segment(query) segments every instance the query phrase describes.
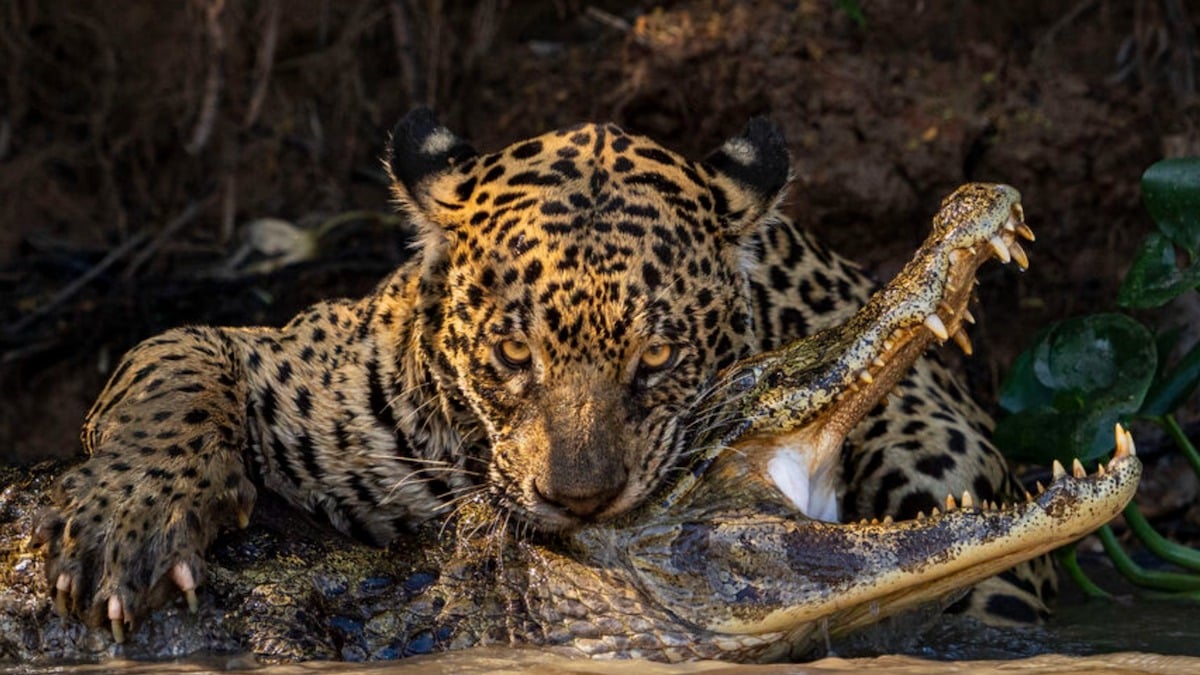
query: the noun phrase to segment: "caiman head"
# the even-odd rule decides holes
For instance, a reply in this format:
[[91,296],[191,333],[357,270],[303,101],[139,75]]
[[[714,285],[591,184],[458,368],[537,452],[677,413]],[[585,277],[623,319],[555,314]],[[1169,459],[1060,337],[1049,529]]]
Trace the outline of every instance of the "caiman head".
[[[1114,517],[1133,496],[1141,470],[1130,435],[1117,426],[1115,459],[1090,477],[1077,462],[1071,475],[1056,464],[1053,484],[1016,505],[974,504],[969,495],[946,497],[943,508],[909,521],[844,524],[813,519],[805,511],[824,510],[833,464],[847,432],[889,391],[933,340],[944,341],[960,333],[977,268],[991,256],[1028,265],[1017,238],[1033,239],[1024,221],[1017,191],[1008,186],[973,184],[961,187],[943,202],[931,235],[904,270],[847,323],[727,368],[717,391],[729,421],[721,436],[704,447],[686,479],[619,525],[586,527],[573,540],[595,568],[617,569],[641,595],[643,625],[653,606],[679,625],[658,626],[634,638],[574,640],[573,647],[593,655],[615,650],[614,644],[639,645],[631,653],[670,660],[692,657],[766,660],[809,651],[834,637],[915,607],[953,600],[958,592],[987,577],[1078,538]],[[684,646],[658,636],[682,633],[697,636]],[[626,611],[625,630],[638,633]]]

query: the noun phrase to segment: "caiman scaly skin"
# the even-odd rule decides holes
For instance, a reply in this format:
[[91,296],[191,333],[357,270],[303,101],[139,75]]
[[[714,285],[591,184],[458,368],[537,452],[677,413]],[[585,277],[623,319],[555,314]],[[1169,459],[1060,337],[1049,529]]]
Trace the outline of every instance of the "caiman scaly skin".
[[402,551],[367,548],[299,519],[295,512],[261,507],[259,522],[219,540],[210,555],[209,577],[196,615],[179,605],[156,611],[118,648],[107,634],[55,616],[40,557],[29,546],[32,522],[57,468],[0,469],[0,660],[80,659],[118,651],[127,657],[159,658],[201,651],[245,649],[267,660],[388,658],[486,644],[528,644],[591,657],[636,656],[669,661],[697,658],[761,661],[812,654],[832,638],[912,608],[950,601],[972,583],[1072,540],[1114,517],[1132,497],[1141,471],[1129,435],[1118,427],[1116,458],[1096,475],[1059,473],[1044,493],[1012,506],[968,505],[948,496],[944,510],[903,522],[840,524],[810,520],[799,511],[777,456],[818,471],[846,432],[888,390],[932,340],[953,336],[962,320],[976,267],[993,255],[1021,260],[1015,237],[1025,232],[1016,191],[1005,186],[968,184],[949,197],[934,222],[934,233],[901,274],[846,323],[724,370],[702,415],[711,428],[694,450],[689,471],[626,516],[551,537],[523,535],[484,500],[464,504],[450,525],[429,524]]

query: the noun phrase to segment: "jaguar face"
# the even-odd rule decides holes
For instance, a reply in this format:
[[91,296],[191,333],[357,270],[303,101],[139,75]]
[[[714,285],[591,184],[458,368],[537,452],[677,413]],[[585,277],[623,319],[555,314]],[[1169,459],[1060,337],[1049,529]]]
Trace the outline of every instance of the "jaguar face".
[[[779,133],[758,121],[703,162],[691,162],[642,137],[629,135],[613,125],[583,125],[522,142],[481,157],[430,118],[427,130],[397,129],[390,163],[398,196],[422,224],[423,286],[431,294],[424,330],[436,368],[470,406],[490,441],[487,482],[503,506],[538,529],[556,531],[623,513],[639,503],[672,474],[702,419],[693,420],[694,403],[719,369],[755,348],[742,243],[768,216],[787,179],[789,161]],[[450,152],[441,170],[405,179],[406,171],[439,148]],[[749,183],[747,174],[768,184]]]

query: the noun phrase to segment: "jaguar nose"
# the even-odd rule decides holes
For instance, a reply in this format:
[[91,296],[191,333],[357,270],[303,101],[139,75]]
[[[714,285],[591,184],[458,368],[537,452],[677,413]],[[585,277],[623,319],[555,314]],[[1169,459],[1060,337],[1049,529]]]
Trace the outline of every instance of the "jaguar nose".
[[570,490],[556,489],[551,485],[544,485],[535,480],[535,489],[544,501],[560,508],[581,519],[588,518],[600,513],[614,501],[621,493],[625,485],[624,481],[616,485],[580,490]]

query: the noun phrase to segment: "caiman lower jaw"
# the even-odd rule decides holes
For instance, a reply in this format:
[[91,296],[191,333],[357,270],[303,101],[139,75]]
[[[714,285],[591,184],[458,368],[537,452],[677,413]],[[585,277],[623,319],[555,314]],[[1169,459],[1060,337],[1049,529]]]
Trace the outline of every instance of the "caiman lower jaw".
[[756,364],[738,366],[729,377],[733,380],[751,372],[757,383],[744,398],[747,421],[731,445],[738,451],[756,459],[760,473],[769,478],[807,517],[828,522],[838,522],[839,454],[846,436],[878,402],[886,404],[889,393],[931,344],[952,339],[968,356],[974,351],[962,324],[974,322],[968,308],[979,267],[993,257],[1026,269],[1029,261],[1018,239],[1034,240],[1034,234],[1025,223],[1019,192],[1005,185],[967,184],[948,196],[933,221],[933,232],[906,267],[845,325],[828,329],[785,349],[805,355],[801,358],[780,358],[777,351],[762,356]]
[[[779,606],[768,611],[762,606],[733,606],[724,620],[710,621],[705,627],[717,633],[736,634],[791,633],[820,621],[834,637],[881,619],[942,598],[1014,565],[1082,537],[1115,517],[1134,496],[1141,471],[1131,435],[1117,424],[1115,457],[1106,468],[1102,463],[1095,474],[1087,475],[1077,460],[1070,475],[1056,462],[1052,484],[1025,502],[1009,506],[987,504],[963,506],[948,498],[947,510],[901,522],[877,522],[841,525],[801,521],[788,533],[780,533],[791,578],[774,577],[770,583],[778,592]],[[788,604],[786,596],[789,586],[795,602]],[[758,546],[772,546],[768,540]]]

